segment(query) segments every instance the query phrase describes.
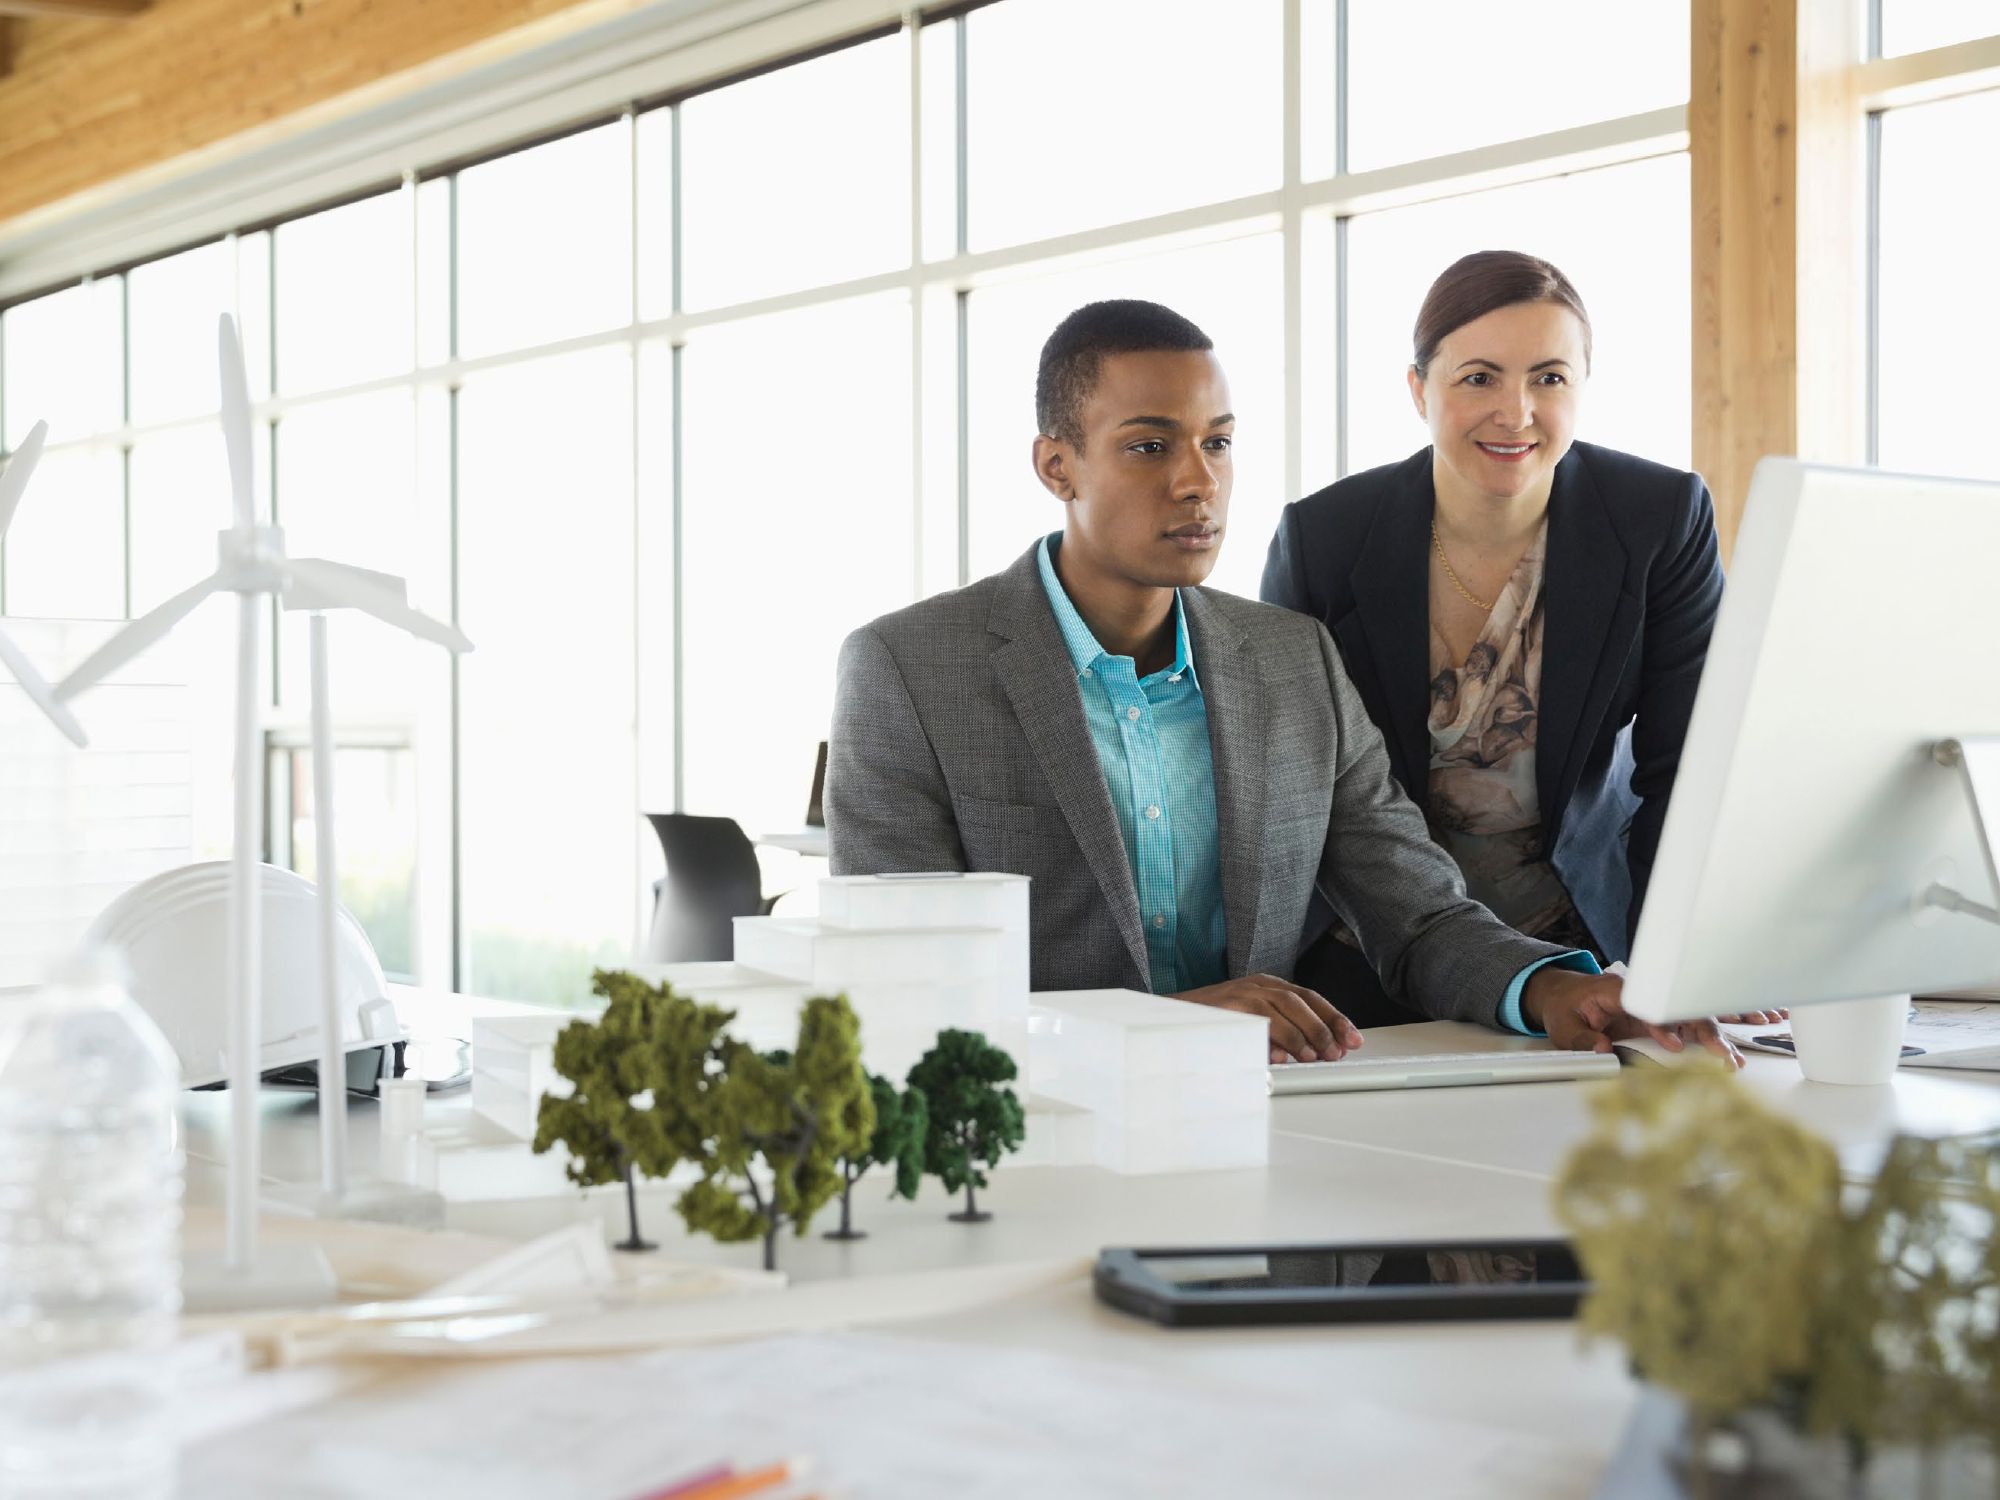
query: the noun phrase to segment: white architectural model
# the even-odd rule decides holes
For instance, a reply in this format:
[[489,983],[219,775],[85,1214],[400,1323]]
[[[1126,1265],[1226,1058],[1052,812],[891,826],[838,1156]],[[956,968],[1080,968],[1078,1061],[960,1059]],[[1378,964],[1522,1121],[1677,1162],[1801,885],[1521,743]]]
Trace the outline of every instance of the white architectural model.
[[[1124,1174],[1262,1165],[1268,1152],[1267,1034],[1262,1019],[1127,991],[1028,993],[1028,879],[1000,873],[831,878],[822,882],[820,918],[745,917],[736,920],[736,961],[639,966],[634,971],[692,998],[736,1012],[732,1033],[760,1051],[794,1045],[800,1008],[810,994],[845,993],[860,1020],[864,1066],[899,1082],[946,1027],[980,1031],[1016,1059],[1029,1130],[1022,1164],[1101,1166]],[[554,1036],[573,1014],[485,1019],[475,1022],[473,1105],[487,1120],[522,1138],[532,1137],[540,1096],[560,1084],[549,1064]]]
[[1093,1121],[1091,1147],[1096,1164],[1120,1173],[1169,1172],[1264,1165],[1268,1157],[1269,1113],[1267,1024],[1264,1019],[1131,990],[1044,992],[1033,997],[1028,1068],[1038,1096],[1086,1113]]
[[[226,1247],[218,1267],[201,1260],[198,1273],[207,1305],[297,1304],[332,1286],[323,1258],[280,1246],[259,1265],[257,1219],[260,1144],[257,1092],[262,1045],[261,894],[258,853],[262,837],[264,760],[260,628],[268,600],[311,615],[312,719],[319,868],[320,1035],[322,1080],[338,1079],[344,1066],[336,990],[337,888],[332,839],[332,793],[324,614],[334,608],[363,612],[399,630],[462,653],[472,645],[456,628],[409,608],[400,578],[326,560],[287,556],[282,528],[260,521],[255,498],[252,413],[241,347],[232,318],[223,316],[218,325],[221,424],[230,470],[230,527],[220,532],[217,570],[128,624],[55,686],[59,702],[81,694],[151,647],[212,594],[235,594],[238,608],[233,841],[229,903],[231,933],[226,1010],[229,1020],[230,1155],[227,1166]],[[343,1212],[347,1191],[345,1093],[334,1085],[319,1089],[323,1201],[329,1212]]]

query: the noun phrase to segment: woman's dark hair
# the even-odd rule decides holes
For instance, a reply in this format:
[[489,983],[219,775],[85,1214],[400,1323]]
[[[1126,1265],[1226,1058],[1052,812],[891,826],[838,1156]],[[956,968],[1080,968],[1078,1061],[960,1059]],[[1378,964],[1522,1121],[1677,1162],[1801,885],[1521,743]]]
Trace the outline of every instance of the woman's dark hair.
[[1541,258],[1514,251],[1481,251],[1463,257],[1446,269],[1433,283],[1424,300],[1415,325],[1413,366],[1419,379],[1426,378],[1429,365],[1445,336],[1496,309],[1528,302],[1554,302],[1569,309],[1581,323],[1586,372],[1591,358],[1591,323],[1577,289],[1557,267]]

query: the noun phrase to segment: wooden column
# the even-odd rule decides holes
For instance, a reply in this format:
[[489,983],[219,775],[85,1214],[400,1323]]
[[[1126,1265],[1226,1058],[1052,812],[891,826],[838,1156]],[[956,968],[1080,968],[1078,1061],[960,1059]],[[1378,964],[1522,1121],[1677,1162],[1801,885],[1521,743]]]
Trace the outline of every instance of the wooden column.
[[1734,538],[1755,464],[1765,454],[1795,455],[1823,462],[1859,463],[1865,460],[1866,300],[1866,124],[1858,102],[1856,71],[1861,60],[1863,0],[1693,0],[1689,125],[1691,142],[1693,456],[1714,492],[1725,556]]

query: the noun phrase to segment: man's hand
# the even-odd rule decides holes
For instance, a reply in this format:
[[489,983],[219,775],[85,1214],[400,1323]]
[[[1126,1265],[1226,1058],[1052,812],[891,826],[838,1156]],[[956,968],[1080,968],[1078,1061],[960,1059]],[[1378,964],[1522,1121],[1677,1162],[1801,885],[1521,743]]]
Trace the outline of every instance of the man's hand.
[[1363,1045],[1360,1032],[1337,1009],[1313,990],[1267,974],[1257,974],[1185,992],[1172,998],[1269,1018],[1270,1062],[1334,1060]]
[[1681,1051],[1693,1040],[1735,1068],[1743,1066],[1742,1056],[1713,1019],[1656,1026],[1630,1016],[1622,1010],[1622,976],[1591,975],[1545,966],[1532,975],[1523,990],[1521,1008],[1526,1025],[1546,1033],[1556,1047],[1571,1050],[1610,1051],[1614,1040],[1648,1036],[1673,1053]]

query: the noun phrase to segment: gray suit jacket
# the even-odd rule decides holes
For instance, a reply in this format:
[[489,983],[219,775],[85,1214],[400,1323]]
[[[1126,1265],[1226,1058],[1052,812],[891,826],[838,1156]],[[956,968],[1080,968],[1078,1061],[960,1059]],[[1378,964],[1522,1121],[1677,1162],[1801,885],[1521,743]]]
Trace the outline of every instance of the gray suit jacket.
[[[1132,874],[1082,709],[1076,675],[1041,582],[1034,548],[1002,573],[888,615],[852,633],[842,648],[823,801],[835,874],[954,870],[1003,871],[1031,876],[1031,975],[1034,990],[1112,987],[1148,990],[1147,951]],[[1206,588],[1183,590],[1185,617],[1211,729],[1229,974],[1291,974],[1314,902],[1314,934],[1332,911],[1349,923],[1387,991],[1438,1017],[1492,1023],[1508,983],[1527,963],[1563,951],[1514,932],[1465,895],[1461,878],[1391,774],[1387,753],[1322,624],[1304,615]]]

